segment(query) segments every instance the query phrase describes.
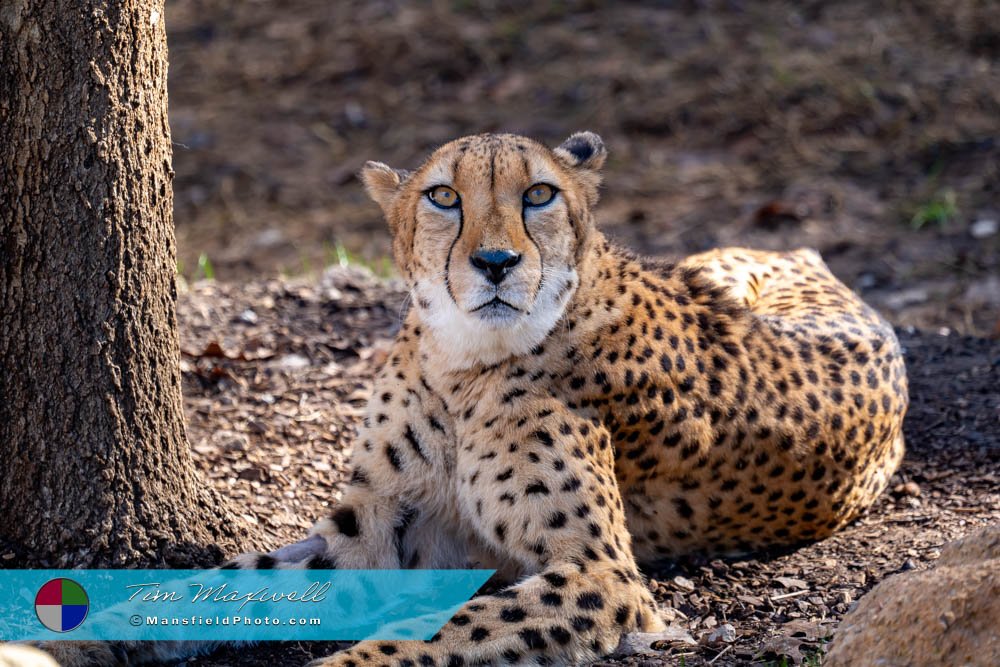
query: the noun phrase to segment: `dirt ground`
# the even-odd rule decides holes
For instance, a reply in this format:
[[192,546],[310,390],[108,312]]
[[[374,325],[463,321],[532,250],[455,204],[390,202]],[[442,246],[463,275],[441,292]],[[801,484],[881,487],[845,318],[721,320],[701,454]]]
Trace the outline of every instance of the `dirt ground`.
[[354,175],[367,158],[412,168],[436,146],[456,136],[483,131],[514,131],[554,144],[580,128],[602,133],[611,152],[599,218],[610,235],[641,253],[676,257],[722,244],[774,248],[810,246],[820,250],[837,275],[900,324],[1000,336],[1000,4],[986,0],[793,2],[708,1],[515,3],[475,0],[412,2],[346,0],[167,0],[176,215],[182,273],[190,278],[209,273],[222,280],[316,271],[337,257],[338,247],[382,265],[389,241],[376,207],[367,201]]
[[[691,560],[649,573],[651,587],[673,623],[685,629],[693,641],[658,644],[644,656],[624,657],[604,664],[673,665],[737,665],[758,662],[816,660],[838,620],[859,597],[890,573],[927,568],[945,543],[1000,519],[1000,342],[903,328],[897,330],[906,352],[912,403],[905,425],[908,452],[888,492],[867,515],[830,539],[785,553],[740,560]],[[258,528],[258,548],[267,549],[302,538],[309,525],[337,500],[354,434],[375,373],[400,322],[404,293],[398,284],[379,280],[363,269],[334,267],[319,279],[254,281],[239,285],[198,282],[180,300],[184,387],[191,441],[201,472],[244,510],[244,517]],[[187,663],[204,667],[298,665],[333,649],[336,645],[290,642],[227,650]],[[730,641],[711,642],[712,631],[731,632]]]

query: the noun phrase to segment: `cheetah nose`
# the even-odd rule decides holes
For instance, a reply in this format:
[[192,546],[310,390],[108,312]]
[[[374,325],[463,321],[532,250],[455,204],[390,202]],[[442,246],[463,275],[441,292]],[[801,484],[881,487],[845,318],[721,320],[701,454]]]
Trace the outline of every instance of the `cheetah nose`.
[[480,250],[472,254],[470,258],[471,264],[485,276],[494,285],[500,284],[509,272],[514,267],[521,261],[521,254],[505,249],[490,249],[488,250]]

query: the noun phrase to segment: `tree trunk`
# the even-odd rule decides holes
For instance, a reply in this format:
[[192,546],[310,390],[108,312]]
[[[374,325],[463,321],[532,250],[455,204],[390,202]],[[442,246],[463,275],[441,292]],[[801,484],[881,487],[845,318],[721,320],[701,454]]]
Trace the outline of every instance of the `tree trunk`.
[[171,146],[167,112],[167,55],[162,0],[0,0],[0,347],[0,555],[13,550],[17,564],[63,566],[192,565],[218,558],[220,548],[235,552],[245,536],[216,494],[197,479],[186,439],[180,388],[179,347],[175,315],[175,243],[172,223]]

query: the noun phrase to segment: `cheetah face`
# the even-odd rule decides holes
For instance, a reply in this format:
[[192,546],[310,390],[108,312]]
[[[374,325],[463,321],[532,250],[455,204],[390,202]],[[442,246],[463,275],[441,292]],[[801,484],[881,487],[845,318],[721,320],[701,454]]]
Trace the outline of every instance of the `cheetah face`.
[[511,135],[482,135],[460,139],[439,148],[417,172],[400,172],[380,163],[367,163],[361,175],[370,194],[383,209],[393,231],[395,260],[410,286],[415,308],[438,350],[456,369],[494,363],[525,353],[541,343],[559,322],[579,283],[579,268],[592,232],[591,208],[596,202],[600,168],[606,155],[601,139],[592,133],[577,133],[553,150],[529,139]]

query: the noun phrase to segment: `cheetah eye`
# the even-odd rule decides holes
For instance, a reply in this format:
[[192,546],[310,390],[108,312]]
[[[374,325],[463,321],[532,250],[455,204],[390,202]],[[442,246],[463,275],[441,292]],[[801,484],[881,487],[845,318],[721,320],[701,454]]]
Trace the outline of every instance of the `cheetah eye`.
[[524,194],[523,199],[526,206],[543,206],[549,203],[554,197],[557,192],[555,188],[547,184],[541,183],[532,185]]
[[460,198],[457,192],[448,186],[437,186],[427,191],[427,197],[435,206],[445,209],[451,209],[458,205]]

